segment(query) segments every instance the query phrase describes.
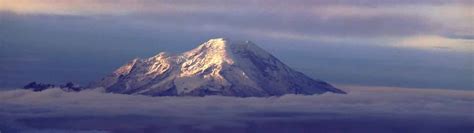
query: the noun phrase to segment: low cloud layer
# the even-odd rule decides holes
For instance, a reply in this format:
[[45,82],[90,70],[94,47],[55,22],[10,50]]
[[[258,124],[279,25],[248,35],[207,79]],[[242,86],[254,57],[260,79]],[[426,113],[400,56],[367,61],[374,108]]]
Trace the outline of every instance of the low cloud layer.
[[[226,129],[233,129],[237,131],[272,131],[272,127],[282,129],[278,132],[293,129],[292,131],[306,127],[308,131],[314,131],[319,128],[332,132],[340,131],[352,127],[353,131],[372,131],[395,132],[399,129],[410,132],[414,131],[427,132],[441,132],[451,128],[461,131],[468,131],[473,128],[474,118],[474,91],[464,91],[375,87],[352,87],[347,88],[349,95],[328,94],[310,96],[288,95],[280,97],[256,98],[241,98],[214,96],[202,97],[153,97],[104,93],[99,89],[80,92],[67,93],[57,89],[48,90],[43,92],[34,92],[23,90],[0,91],[0,130],[15,131],[19,130],[30,131],[79,131],[104,132],[121,130],[142,131],[146,129],[179,132],[193,131],[200,132],[217,132]],[[334,129],[330,129],[327,125],[332,125]],[[371,128],[365,124],[374,125]]]

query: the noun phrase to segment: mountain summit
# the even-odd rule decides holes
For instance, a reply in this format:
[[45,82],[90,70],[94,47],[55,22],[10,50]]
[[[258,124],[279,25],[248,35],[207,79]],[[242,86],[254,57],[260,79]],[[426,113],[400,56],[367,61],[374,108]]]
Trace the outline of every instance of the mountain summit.
[[130,94],[138,94],[156,96],[182,96],[189,95],[193,96],[216,95],[245,97],[258,96],[277,96],[287,94],[319,94],[327,92],[342,93],[346,93],[325,82],[312,79],[299,72],[293,70],[273,56],[250,41],[236,42],[221,38],[209,40],[196,48],[178,55],[171,55],[163,52],[147,59],[135,59],[120,68],[94,85],[96,87],[104,87],[108,92]]

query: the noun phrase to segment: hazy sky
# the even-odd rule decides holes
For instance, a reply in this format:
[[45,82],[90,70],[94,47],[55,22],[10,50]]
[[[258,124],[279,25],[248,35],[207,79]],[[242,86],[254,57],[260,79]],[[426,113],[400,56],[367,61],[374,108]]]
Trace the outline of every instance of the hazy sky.
[[211,38],[225,37],[237,40],[250,40],[267,50],[292,67],[312,77],[339,84],[458,89],[474,89],[473,47],[474,43],[474,2],[470,0],[303,0],[185,0],[15,0],[0,0],[0,87],[17,87],[32,81],[59,83],[70,81],[86,84],[91,81],[99,79],[133,58],[151,56],[162,51],[181,52],[188,50]]

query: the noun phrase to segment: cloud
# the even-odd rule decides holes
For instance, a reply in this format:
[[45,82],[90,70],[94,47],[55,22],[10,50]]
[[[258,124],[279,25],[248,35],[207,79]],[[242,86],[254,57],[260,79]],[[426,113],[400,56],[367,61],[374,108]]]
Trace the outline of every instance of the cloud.
[[399,43],[394,45],[400,47],[407,47],[411,48],[424,49],[433,50],[440,49],[444,50],[444,49],[456,51],[463,51],[472,52],[474,49],[474,40],[470,39],[454,38],[450,38],[438,36],[415,36],[413,37],[409,37],[398,42]]
[[417,1],[409,0],[386,0],[382,1],[352,0],[296,0],[291,2],[279,0],[256,1],[254,0],[230,0],[226,1],[214,0],[179,0],[173,1],[159,0],[155,1],[145,0],[137,0],[133,1],[125,0],[18,0],[14,2],[5,0],[1,0],[2,5],[0,9],[28,13],[40,12],[47,13],[114,13],[123,13],[141,11],[209,11],[209,9],[216,10],[235,10],[237,7],[245,9],[254,9],[259,7],[264,10],[275,8],[285,8],[291,10],[295,10],[309,8],[316,6],[326,7],[329,6],[341,6],[350,5],[363,7],[386,6],[390,6],[394,5],[398,6],[411,5],[441,5],[455,3],[467,5],[473,5],[472,1],[466,0],[452,0],[448,1],[440,0],[421,0]]
[[214,0],[196,1],[156,1],[140,0],[136,1],[82,0],[73,0],[69,1],[55,0],[38,1],[34,0],[22,0],[13,2],[4,2],[0,9],[3,10],[29,14],[51,14],[88,15],[106,15],[131,16],[147,14],[145,18],[151,17],[156,18],[153,22],[167,21],[182,22],[190,22],[193,24],[203,25],[201,23],[233,26],[237,24],[236,29],[244,27],[250,28],[279,29],[281,30],[309,34],[315,34],[311,32],[318,32],[331,35],[333,31],[342,34],[355,36],[360,35],[382,35],[394,33],[398,35],[410,33],[439,32],[435,29],[453,29],[457,31],[464,29],[463,34],[472,29],[469,18],[474,17],[469,12],[473,6],[472,2],[462,0],[456,1],[383,1],[379,2],[365,1],[338,1],[320,0],[314,1],[302,0],[289,2],[276,0],[262,2],[250,0],[244,1],[218,1]]
[[[72,0],[68,1],[58,0],[20,0],[13,2],[0,0],[0,10],[24,15],[39,14],[83,16],[98,20],[110,20],[121,23],[125,26],[147,28],[185,30],[196,32],[228,33],[239,34],[243,36],[264,36],[272,38],[282,38],[288,40],[318,41],[332,43],[344,43],[359,42],[363,44],[375,44],[382,45],[399,44],[394,42],[404,41],[408,38],[415,36],[439,36],[445,38],[449,36],[473,36],[474,27],[470,24],[474,15],[470,13],[474,5],[470,0],[463,0],[444,1],[440,0],[423,0],[419,1],[405,0],[368,1],[362,0],[353,1],[349,0],[340,0],[336,1],[330,0],[299,0],[290,2],[277,0],[263,1],[248,0],[244,1],[237,0],[223,1],[212,0],[194,1],[155,1],[143,0],[133,1],[121,0],[117,1],[103,0]],[[453,43],[449,46],[455,49],[465,49],[463,44]]]
[[[0,119],[0,131],[3,126],[19,128],[9,130],[38,130],[35,128],[59,130],[73,129],[107,131],[111,131],[127,127],[113,125],[126,122],[130,129],[141,130],[146,128],[157,129],[166,128],[166,131],[170,131],[169,127],[184,129],[183,126],[188,125],[190,131],[215,131],[223,127],[234,128],[238,131],[250,128],[247,126],[258,125],[263,126],[274,122],[291,123],[295,124],[309,122],[317,123],[317,121],[346,123],[350,125],[337,125],[342,128],[360,122],[369,122],[373,119],[378,120],[380,128],[387,128],[399,119],[403,121],[416,121],[427,122],[424,127],[415,126],[416,130],[427,129],[433,129],[429,126],[440,126],[440,129],[451,128],[463,129],[474,121],[473,109],[474,103],[474,92],[470,91],[439,90],[433,89],[415,89],[380,87],[371,87],[349,86],[348,95],[328,94],[310,96],[288,95],[280,97],[258,98],[242,98],[215,96],[199,97],[151,97],[136,95],[127,95],[103,93],[100,89],[66,93],[58,89],[54,89],[41,92],[34,92],[23,90],[0,91]],[[413,128],[409,125],[416,123],[405,122],[394,126]],[[439,123],[430,123],[431,120],[443,121]],[[265,127],[253,127],[257,130]],[[308,130],[316,130],[309,127]],[[255,123],[247,123],[251,121]]]

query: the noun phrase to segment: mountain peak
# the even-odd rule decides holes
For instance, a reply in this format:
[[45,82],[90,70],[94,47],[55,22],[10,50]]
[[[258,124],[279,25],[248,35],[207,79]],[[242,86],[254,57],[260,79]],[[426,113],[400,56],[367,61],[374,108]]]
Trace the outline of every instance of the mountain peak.
[[233,40],[226,38],[213,38],[215,39],[211,39],[204,43],[200,45],[200,47],[215,48],[225,48],[230,47],[228,48],[235,47],[248,48],[255,47],[259,47],[252,43],[252,42],[247,40],[245,41]]
[[211,39],[206,42],[200,45],[202,46],[199,47],[213,48],[222,49],[226,47],[228,44],[229,46],[230,41],[226,39],[222,38],[214,38],[216,39]]
[[224,44],[224,45],[228,42],[230,42],[230,39],[226,38],[212,38],[214,39],[209,39],[207,42],[215,44]]
[[214,38],[216,39],[211,39],[206,42],[203,43],[196,48],[190,51],[192,51],[201,52],[205,50],[210,51],[215,51],[213,52],[227,50],[227,48],[233,43],[227,39],[223,38]]
[[132,62],[118,69],[116,72],[100,81],[97,85],[105,88],[110,92],[118,93],[150,95],[154,96],[171,95],[179,96],[186,95],[202,96],[207,95],[218,95],[248,97],[249,96],[269,96],[289,94],[319,94],[327,92],[344,93],[344,92],[322,81],[312,79],[290,68],[266,51],[249,41],[231,41],[225,38],[215,38],[203,43],[196,48],[179,55],[170,55],[161,53],[153,57]]

